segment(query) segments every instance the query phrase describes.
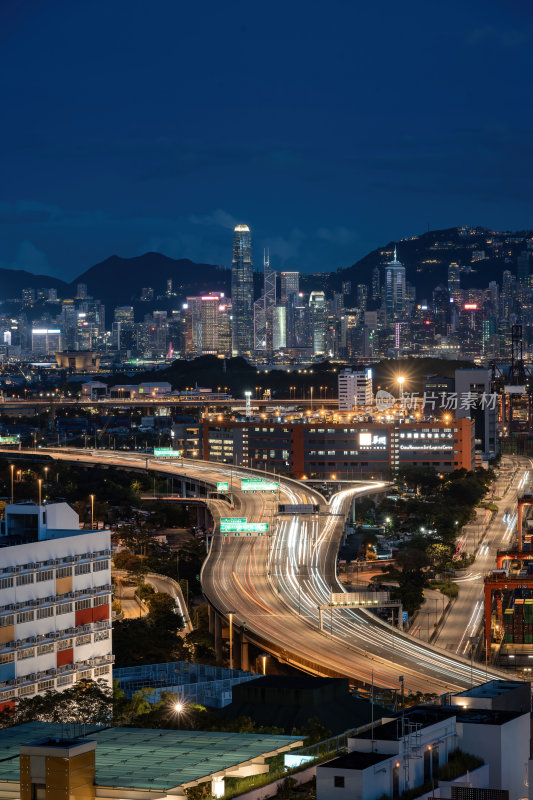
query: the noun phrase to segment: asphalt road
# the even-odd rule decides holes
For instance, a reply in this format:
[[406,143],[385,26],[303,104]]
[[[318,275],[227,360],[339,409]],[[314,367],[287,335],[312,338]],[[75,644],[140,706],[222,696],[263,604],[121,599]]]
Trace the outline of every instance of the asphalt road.
[[[533,476],[533,461],[525,457],[506,457],[502,462],[512,467],[511,473],[502,471],[495,487],[495,497],[502,497],[497,503],[498,510],[477,552],[476,558],[465,576],[455,579],[459,588],[459,594],[436,640],[437,645],[450,651],[463,655],[470,655],[470,637],[478,635],[484,619],[484,601],[483,578],[492,570],[496,568],[496,551],[510,546],[516,528],[517,506],[517,496],[529,490]],[[465,549],[472,551],[472,546]]]
[[[318,606],[329,601],[330,591],[341,592],[343,588],[336,578],[336,558],[346,512],[354,494],[379,491],[383,485],[372,482],[357,484],[333,496],[329,504],[314,490],[302,482],[280,479],[280,495],[242,493],[235,485],[245,471],[212,462],[190,461],[165,464],[149,459],[147,467],[173,474],[186,474],[213,484],[220,480],[233,479],[235,510],[222,500],[208,501],[215,519],[224,516],[246,517],[251,521],[269,521],[272,535],[265,537],[242,537],[215,535],[210,552],[202,571],[203,589],[210,602],[221,612],[234,611],[234,623],[241,628],[244,622],[247,634],[253,640],[268,644],[274,653],[317,674],[327,674],[331,671],[367,683],[374,677],[376,685],[398,689],[400,675],[404,676],[406,690],[440,693],[466,688],[492,677],[507,677],[503,671],[471,665],[469,660],[414,639],[392,627],[367,611],[356,609],[326,611],[325,633],[318,629]],[[72,461],[103,462],[126,467],[145,463],[146,456],[99,450],[88,451],[48,451],[54,457]],[[277,500],[292,503],[319,502],[326,514],[276,517]]]

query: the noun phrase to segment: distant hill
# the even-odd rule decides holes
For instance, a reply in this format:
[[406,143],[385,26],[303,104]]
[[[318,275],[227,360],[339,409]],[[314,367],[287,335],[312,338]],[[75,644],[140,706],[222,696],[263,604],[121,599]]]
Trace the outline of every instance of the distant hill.
[[[399,260],[405,265],[408,282],[415,285],[417,300],[430,299],[433,288],[440,283],[446,285],[448,265],[453,261],[461,264],[461,287],[466,288],[485,288],[492,279],[501,284],[503,271],[507,269],[516,274],[516,258],[533,237],[533,231],[497,232],[478,227],[474,228],[454,228],[432,231],[388,243],[372,251],[349,267],[312,274],[301,273],[301,287],[303,291],[322,290],[329,292],[341,291],[343,282],[351,281],[353,297],[358,283],[370,284],[373,268],[389,262],[396,244]],[[23,288],[57,288],[59,297],[74,297],[77,283],[87,283],[89,295],[101,299],[110,311],[116,305],[137,304],[142,288],[153,287],[155,297],[165,295],[167,279],[172,278],[174,291],[180,299],[212,291],[222,291],[229,295],[231,286],[231,271],[224,267],[194,262],[188,259],[172,259],[155,251],[131,258],[124,258],[114,255],[88,269],[69,284],[49,276],[32,274],[22,270],[0,269],[0,299],[20,297]],[[254,278],[256,297],[261,293],[262,273],[256,272]],[[157,301],[157,308],[172,308],[177,303],[175,299]],[[149,304],[141,304],[141,309],[150,310]]]
[[[331,291],[341,291],[342,281],[351,281],[354,294],[356,283],[370,283],[372,269],[388,262],[396,245],[398,258],[405,266],[407,281],[416,286],[418,300],[425,298],[430,301],[433,288],[440,283],[446,285],[448,267],[451,262],[458,262],[461,266],[461,288],[485,288],[491,280],[496,280],[501,286],[503,270],[509,270],[516,275],[516,259],[533,235],[533,231],[511,232],[496,232],[478,227],[474,228],[455,228],[433,231],[391,242],[369,253],[351,266],[329,274],[326,287]],[[311,285],[312,279],[306,276],[304,280],[306,287]]]
[[192,296],[210,291],[222,291],[229,294],[230,284],[230,271],[224,268],[206,264],[199,264],[187,259],[173,259],[156,252],[149,252],[137,257],[124,258],[114,255],[90,268],[71,283],[71,296],[75,290],[78,283],[86,283],[89,294],[102,300],[110,309],[117,305],[126,305],[139,299],[142,289],[148,287],[154,288],[154,297],[165,294],[167,279],[172,279],[174,292],[181,297]]
[[29,288],[37,289],[44,288],[56,288],[58,292],[58,296],[67,295],[70,291],[68,284],[58,279],[45,275],[36,275],[24,270],[0,269],[0,299],[4,299],[21,298],[22,289]]

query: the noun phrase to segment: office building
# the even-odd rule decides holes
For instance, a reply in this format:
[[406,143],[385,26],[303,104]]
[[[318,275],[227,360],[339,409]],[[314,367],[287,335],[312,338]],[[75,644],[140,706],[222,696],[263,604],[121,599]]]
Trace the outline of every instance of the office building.
[[249,354],[253,348],[253,334],[254,330],[253,309],[253,263],[251,233],[248,225],[236,225],[234,232],[232,255],[232,274],[231,283],[232,305],[232,349],[235,356]]
[[385,307],[387,315],[387,322],[391,323],[398,319],[403,318],[407,310],[406,274],[404,265],[397,258],[397,252],[395,247],[393,260],[385,266]]
[[353,371],[348,369],[338,373],[338,406],[340,411],[350,411],[360,408],[368,407],[372,405],[373,398],[372,387],[372,371],[369,369],[358,371]]
[[497,405],[493,396],[492,375],[490,369],[461,369],[455,371],[455,391],[457,395],[457,407],[456,414],[457,420],[464,418],[473,420],[475,424],[475,430],[476,448],[482,453],[485,458],[494,457],[499,451],[499,444],[497,422]]
[[32,328],[32,354],[47,355],[52,354],[61,350],[61,330],[54,328]]
[[40,504],[7,504],[0,535],[0,710],[13,706],[17,699],[69,686],[81,679],[104,679],[111,687],[111,637],[110,604],[111,600],[110,545],[110,531],[80,531],[78,515],[65,503]]
[[322,291],[311,291],[309,298],[309,308],[311,317],[312,349],[313,355],[322,355],[326,353],[327,335],[327,311],[325,293]]
[[292,296],[299,295],[299,272],[281,272],[281,304],[287,304]]
[[404,466],[434,467],[438,472],[448,472],[462,468],[469,470],[475,467],[474,446],[474,426],[470,419],[459,419],[452,422],[405,421],[392,423],[374,422],[351,422],[347,423],[257,420],[244,421],[203,421],[200,426],[201,458],[253,468],[290,472],[297,478],[329,479],[333,473],[339,479],[356,479],[367,476],[384,477]]
[[287,310],[285,306],[281,305],[276,305],[271,307],[270,312],[272,323],[272,351],[276,353],[287,348]]

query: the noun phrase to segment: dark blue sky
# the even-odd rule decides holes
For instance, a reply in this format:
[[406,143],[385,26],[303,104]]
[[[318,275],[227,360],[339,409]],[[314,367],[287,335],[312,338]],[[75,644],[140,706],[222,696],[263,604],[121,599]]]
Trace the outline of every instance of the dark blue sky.
[[156,0],[4,0],[0,5],[0,264],[70,278],[113,253],[128,257],[151,249],[213,263],[230,263],[232,225],[244,221],[252,227],[256,263],[265,244],[270,246],[274,266],[315,271],[346,266],[378,244],[427,229],[466,224],[515,229],[533,227],[532,153],[533,149],[533,10],[529,0],[449,0],[445,3],[341,0],[272,0],[268,2]]

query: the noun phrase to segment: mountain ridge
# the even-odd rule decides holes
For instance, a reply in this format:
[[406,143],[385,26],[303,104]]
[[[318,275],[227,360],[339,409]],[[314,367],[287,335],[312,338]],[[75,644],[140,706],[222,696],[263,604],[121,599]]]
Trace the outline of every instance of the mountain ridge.
[[[373,268],[387,263],[396,244],[399,259],[405,265],[407,281],[416,286],[418,300],[431,298],[431,290],[440,283],[446,285],[449,262],[456,261],[462,264],[461,283],[463,288],[485,288],[492,279],[501,283],[503,270],[516,271],[516,259],[528,242],[533,245],[532,231],[499,232],[480,227],[472,228],[457,227],[429,231],[388,243],[371,251],[348,267],[317,273],[300,273],[301,288],[305,290],[322,289],[328,292],[341,291],[343,282],[352,282],[351,296],[355,296],[357,283],[370,284]],[[134,304],[138,301],[142,288],[153,287],[155,298],[165,295],[167,279],[172,279],[174,292],[181,299],[210,291],[219,291],[229,294],[231,283],[231,270],[224,266],[195,262],[188,258],[174,259],[159,252],[150,252],[129,258],[114,254],[84,271],[70,283],[48,275],[36,275],[25,270],[0,269],[0,296],[6,299],[20,296],[23,288],[57,288],[59,296],[74,296],[77,283],[85,283],[91,296],[97,297],[110,306]],[[261,273],[255,272],[256,295],[261,288]]]

